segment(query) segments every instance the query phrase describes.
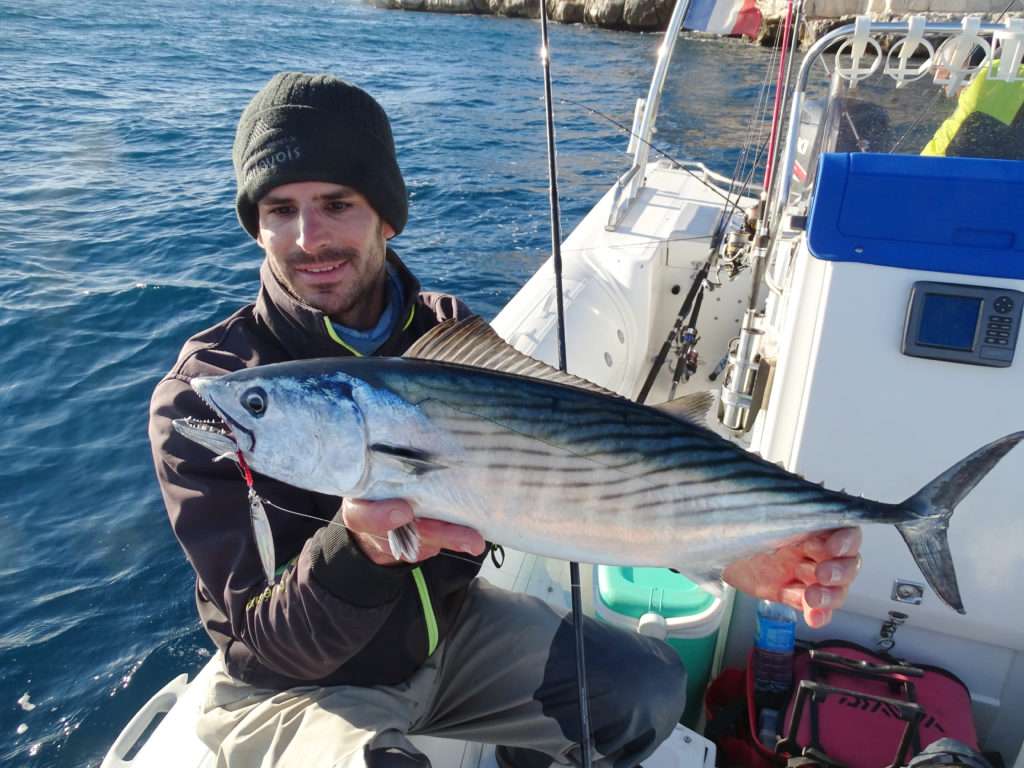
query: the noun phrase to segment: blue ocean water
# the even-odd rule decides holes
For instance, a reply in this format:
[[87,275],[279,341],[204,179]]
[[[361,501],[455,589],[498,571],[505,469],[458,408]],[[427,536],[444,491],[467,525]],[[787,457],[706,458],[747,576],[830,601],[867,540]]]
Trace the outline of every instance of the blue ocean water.
[[[152,471],[146,432],[148,396],[186,338],[254,298],[261,253],[234,219],[230,150],[235,123],[248,98],[277,70],[330,71],[374,92],[390,114],[411,199],[410,225],[393,244],[427,286],[457,293],[481,314],[491,318],[546,257],[550,234],[538,23],[532,21],[382,11],[356,1],[158,0],[133,5],[110,0],[0,0],[0,401],[0,764],[15,766],[97,766],[111,741],[141,704],[176,673],[196,671],[209,657],[211,647],[194,614],[192,572],[170,530]],[[657,140],[681,157],[698,157],[729,173],[745,135],[768,53],[736,41],[683,40],[673,67],[688,74],[667,92]],[[635,99],[645,93],[660,37],[554,25],[551,34],[555,94],[630,124]],[[563,229],[567,233],[625,167],[626,137],[612,125],[562,101],[556,102]]]

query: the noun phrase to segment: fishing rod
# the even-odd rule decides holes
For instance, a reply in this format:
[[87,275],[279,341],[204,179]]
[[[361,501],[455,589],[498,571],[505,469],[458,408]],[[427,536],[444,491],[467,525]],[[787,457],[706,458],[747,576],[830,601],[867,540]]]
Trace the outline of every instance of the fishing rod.
[[[710,271],[718,259],[728,224],[737,211],[745,189],[751,185],[764,148],[763,143],[758,148],[746,179],[737,190],[735,200],[730,196],[720,212],[712,233],[707,259],[693,279],[689,290],[677,313],[675,320],[652,364],[647,376],[636,399],[639,404],[644,404],[670,352],[675,338],[682,338],[681,357],[673,373],[668,399],[673,397],[680,381],[684,374],[688,378],[686,365],[693,369],[695,362],[684,359],[693,349],[699,339],[697,324],[705,290],[710,281]],[[717,377],[717,373],[709,376],[712,381]],[[732,244],[726,250],[727,259]],[[737,168],[741,165],[738,161]]]
[[[749,141],[737,161],[729,193],[725,194],[699,174],[694,172],[677,159],[620,122],[599,110],[581,102],[562,97],[560,101],[579,107],[607,121],[624,133],[642,143],[690,175],[716,195],[722,198],[726,203],[719,213],[712,235],[708,260],[691,283],[691,287],[677,315],[673,326],[656,356],[637,398],[637,402],[644,404],[672,348],[674,340],[678,337],[683,339],[680,359],[674,371],[670,388],[670,400],[674,394],[683,375],[687,376],[687,366],[692,367],[692,361],[687,359],[691,355],[698,339],[696,325],[702,302],[705,284],[725,235],[728,224],[737,210],[745,192],[749,192],[764,146],[758,145],[747,179],[739,182],[741,168],[745,168],[753,141]],[[693,238],[676,238],[681,239],[704,239],[704,234]]]
[[[681,354],[686,355],[692,350],[698,339],[696,325],[699,315],[705,287],[709,279],[710,271],[717,259],[729,224],[738,209],[745,192],[749,193],[754,184],[753,180],[766,148],[761,136],[761,126],[766,115],[768,101],[767,97],[770,73],[776,62],[777,46],[773,51],[761,85],[759,97],[754,106],[751,125],[756,127],[737,158],[733,173],[733,187],[727,196],[700,179],[727,202],[720,211],[713,229],[707,259],[693,279],[674,321],[654,360],[636,399],[641,405],[645,402],[672,349],[675,339],[682,338]],[[687,360],[681,358],[674,371],[670,387],[670,397],[674,394],[680,380],[686,373]],[[635,134],[596,110],[590,110],[617,125],[631,135]],[[675,162],[670,156],[648,143],[651,148]],[[717,373],[710,376],[711,381],[717,378]],[[637,136],[637,140],[644,141],[642,137]]]
[[769,143],[764,185],[766,193],[770,193],[776,158],[776,149],[778,137],[781,127],[781,117],[784,98],[784,77],[788,77],[789,73],[786,66],[790,34],[793,26],[794,10],[794,0],[788,0],[778,65],[778,71]]
[[[555,282],[557,321],[558,357],[559,369],[567,373],[563,284],[562,271],[560,221],[557,185],[557,171],[551,85],[547,6],[546,0],[539,0],[542,38],[541,54],[544,78],[544,85],[551,220],[552,252]],[[592,767],[589,706],[589,700],[586,677],[580,571],[578,562],[570,561],[570,581],[572,612],[576,649],[576,667],[579,697],[579,703],[581,763],[584,768]]]
[[702,288],[714,259],[714,252],[712,252],[695,277],[679,311],[673,326],[662,345],[647,377],[636,400],[640,405],[644,403],[671,349],[673,341],[683,328],[684,324],[698,293]]
[[[713,231],[709,251],[709,259],[695,277],[673,325],[654,361],[637,398],[637,402],[644,403],[671,350],[674,339],[683,331],[689,313],[689,322],[685,327],[693,328],[699,314],[704,285],[725,235],[726,228],[737,210],[745,192],[752,186],[754,175],[765,146],[758,146],[751,165],[749,176],[744,181],[739,181],[741,169],[746,166],[753,142],[748,142],[734,169],[732,187],[736,187],[734,196],[731,187],[729,193],[724,193],[701,175],[686,167],[682,162],[617,120],[590,105],[561,96],[558,101],[581,108],[611,124],[622,132],[645,145],[690,175],[716,195],[724,200],[726,204],[720,212]],[[672,384],[673,393],[685,369],[680,364],[674,373]],[[694,346],[695,337],[689,346]]]

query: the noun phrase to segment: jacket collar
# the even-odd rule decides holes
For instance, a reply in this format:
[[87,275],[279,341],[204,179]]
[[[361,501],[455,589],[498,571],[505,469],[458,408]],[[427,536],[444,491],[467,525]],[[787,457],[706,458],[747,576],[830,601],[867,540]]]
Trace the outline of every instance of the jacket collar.
[[[351,350],[337,339],[324,313],[303,302],[288,291],[271,268],[268,260],[264,259],[260,269],[261,286],[255,307],[256,317],[270,332],[293,359],[301,359],[354,354]],[[386,259],[396,270],[404,289],[405,303],[401,310],[401,319],[391,337],[383,346],[388,348],[395,337],[403,332],[418,300],[420,284],[394,252],[388,247]]]

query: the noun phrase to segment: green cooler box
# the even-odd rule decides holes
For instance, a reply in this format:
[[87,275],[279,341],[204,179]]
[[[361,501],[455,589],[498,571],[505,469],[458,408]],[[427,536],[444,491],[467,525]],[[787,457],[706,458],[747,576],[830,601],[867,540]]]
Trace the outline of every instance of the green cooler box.
[[609,623],[625,627],[663,640],[673,647],[684,662],[687,672],[687,704],[683,722],[689,727],[694,727],[700,717],[702,697],[710,675],[718,631],[723,612],[722,601],[708,593],[683,576],[666,569],[607,566],[596,566],[595,591],[595,609],[598,616]]

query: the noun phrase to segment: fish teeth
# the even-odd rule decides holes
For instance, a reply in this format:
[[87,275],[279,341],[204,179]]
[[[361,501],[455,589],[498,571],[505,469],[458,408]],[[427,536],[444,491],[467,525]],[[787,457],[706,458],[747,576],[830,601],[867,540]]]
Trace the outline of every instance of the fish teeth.
[[192,417],[188,417],[185,421],[190,427],[207,432],[225,435],[229,434],[225,424],[220,419],[209,419],[205,420]]

